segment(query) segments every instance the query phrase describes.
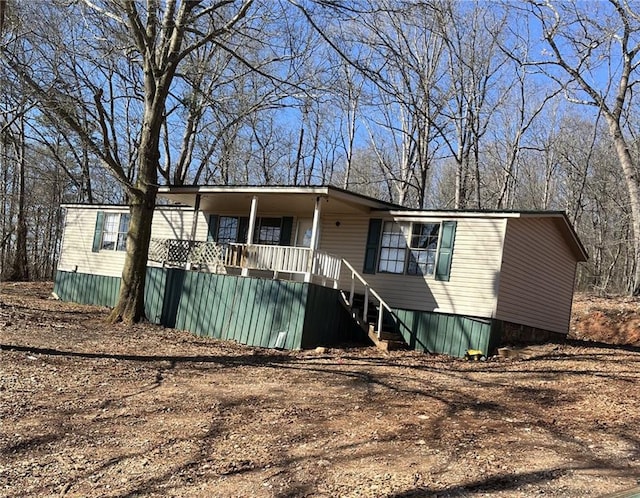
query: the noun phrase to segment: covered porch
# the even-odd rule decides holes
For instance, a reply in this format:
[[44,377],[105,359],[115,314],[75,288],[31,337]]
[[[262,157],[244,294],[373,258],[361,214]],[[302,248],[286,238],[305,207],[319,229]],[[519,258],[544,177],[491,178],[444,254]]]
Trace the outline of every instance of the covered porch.
[[376,209],[389,208],[389,204],[333,187],[188,186],[184,187],[159,187],[158,195],[173,204],[187,205],[193,208],[193,219],[190,229],[182,233],[180,237],[152,238],[148,258],[152,265],[184,268],[220,274],[269,277],[276,279],[295,280],[338,288],[342,262],[341,255],[321,250],[322,232],[321,227],[323,216],[334,218],[367,214]]
[[338,257],[321,251],[303,247],[280,246],[259,244],[244,244],[234,243],[222,244],[215,242],[178,239],[156,239],[151,240],[148,258],[150,262],[159,264],[164,267],[179,267],[219,274],[239,274],[246,277],[253,271],[270,272],[274,279],[284,278],[294,280],[301,279],[305,282],[313,282],[337,288],[340,277],[342,260]]

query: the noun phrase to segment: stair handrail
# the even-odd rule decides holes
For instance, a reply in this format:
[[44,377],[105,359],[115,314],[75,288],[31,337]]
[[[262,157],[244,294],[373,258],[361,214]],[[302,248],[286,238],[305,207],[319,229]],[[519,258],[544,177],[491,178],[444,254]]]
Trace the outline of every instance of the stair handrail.
[[351,271],[351,282],[349,298],[349,307],[352,307],[353,303],[353,298],[355,290],[355,277],[359,280],[364,287],[365,292],[364,299],[363,319],[366,320],[368,312],[368,300],[369,294],[373,295],[379,302],[378,320],[376,333],[379,339],[382,329],[384,309],[390,312],[388,313],[394,314],[391,308],[377,292],[371,286],[366,280],[344,257],[341,262]]

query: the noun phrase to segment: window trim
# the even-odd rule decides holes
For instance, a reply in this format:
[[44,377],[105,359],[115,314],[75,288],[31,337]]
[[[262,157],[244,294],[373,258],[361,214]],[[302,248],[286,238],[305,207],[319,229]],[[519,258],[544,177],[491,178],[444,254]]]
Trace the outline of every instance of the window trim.
[[[100,229],[100,242],[98,247],[98,251],[125,252],[127,251],[127,239],[130,222],[130,213],[124,212],[104,212],[104,217]],[[114,247],[105,247],[105,234],[114,235],[115,238],[112,242]],[[117,218],[114,224],[115,230],[108,230],[109,226],[109,222],[108,221],[110,217],[117,217]],[[126,221],[123,228],[123,220],[126,216]]]
[[[215,238],[216,242],[222,244],[237,243],[239,238],[240,230],[240,216],[231,216],[219,215],[217,218],[217,223],[215,233]],[[223,225],[223,220],[235,220],[235,231],[234,236],[232,242],[230,237],[224,237],[225,242],[220,242],[221,237],[220,237],[222,229],[228,229],[229,227]]]
[[[405,234],[403,230],[403,225],[392,220],[383,220],[380,235],[380,241],[378,251],[377,271],[381,273],[397,275],[401,275],[406,273],[406,267],[408,247]],[[390,234],[391,239],[397,239],[400,241],[404,241],[404,245],[399,246],[389,245],[384,245],[383,241],[385,237],[385,233]],[[393,271],[380,269],[383,262],[389,266],[389,263],[395,264],[402,263],[402,271]],[[383,258],[383,250],[387,250],[390,252],[404,252],[402,259],[394,258]],[[389,223],[398,227],[398,231],[389,231],[385,232],[385,228]]]
[[[383,219],[381,224],[376,265],[376,273],[392,275],[415,276],[424,278],[435,279],[437,272],[440,253],[443,230],[443,220],[437,221],[398,221],[391,219]],[[403,267],[402,272],[394,272],[381,269],[382,255],[383,249],[391,249],[383,245],[384,229],[386,223],[391,223],[397,225],[405,243],[403,248],[390,248],[392,249],[402,249],[404,253]],[[438,232],[437,243],[435,249],[422,249],[412,247],[412,242],[415,225],[438,225]],[[419,270],[414,273],[409,273],[409,267],[412,250],[417,250],[421,252],[433,252],[435,256],[432,273],[421,273]],[[420,267],[416,262],[416,268]]]
[[[442,222],[410,222],[410,239],[407,254],[408,252],[405,268],[405,272],[407,275],[416,276],[431,277],[435,276],[437,265],[441,241],[442,227]],[[413,247],[413,238],[417,236],[414,233],[416,225],[420,225],[425,226],[429,225],[438,227],[436,242],[435,248],[428,248]],[[424,273],[420,271],[420,263],[415,262],[416,269],[415,273],[409,271],[409,267],[411,263],[410,259],[413,251],[427,254],[427,259],[430,252],[434,255],[432,272],[428,273]],[[423,265],[428,266],[428,261]],[[431,235],[427,235],[427,237],[434,237]]]
[[[257,217],[253,236],[254,244],[259,245],[271,245],[276,246],[280,245],[283,228],[283,217],[271,216],[267,216],[265,217]],[[264,233],[272,233],[277,235],[275,242],[272,236],[269,241],[261,241],[261,234],[263,227],[267,231]],[[274,225],[269,225],[270,222],[274,222]],[[276,219],[278,223],[277,227],[275,224]]]

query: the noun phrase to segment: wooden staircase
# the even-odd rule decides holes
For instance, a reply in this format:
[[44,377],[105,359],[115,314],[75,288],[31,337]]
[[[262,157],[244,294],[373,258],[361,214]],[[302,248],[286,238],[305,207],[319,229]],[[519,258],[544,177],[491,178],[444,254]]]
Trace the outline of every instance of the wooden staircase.
[[[341,292],[343,306],[349,311],[353,319],[375,345],[380,349],[387,351],[402,349],[406,349],[407,345],[402,336],[397,331],[397,327],[391,309],[382,299],[377,292],[371,288],[364,278],[344,259],[343,264],[351,270],[351,288],[348,296],[343,292]],[[355,293],[356,280],[364,289],[364,293]]]
[[396,332],[380,331],[380,333],[374,330],[374,325],[370,323],[369,327],[368,336],[377,347],[382,350],[387,351],[407,349],[408,347],[401,334]]

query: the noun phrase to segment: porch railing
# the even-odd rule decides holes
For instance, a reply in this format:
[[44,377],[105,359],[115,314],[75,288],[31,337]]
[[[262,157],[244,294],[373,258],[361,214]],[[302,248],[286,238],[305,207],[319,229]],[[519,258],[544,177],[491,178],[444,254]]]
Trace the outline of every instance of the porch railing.
[[356,284],[363,288],[364,296],[362,315],[357,317],[365,322],[368,322],[369,309],[368,311],[370,297],[373,297],[378,303],[378,313],[375,325],[375,333],[379,339],[383,326],[384,313],[386,309],[388,313],[393,314],[392,309],[374,289],[370,285],[358,271],[346,260],[342,261],[351,275],[351,279],[348,299],[345,295],[345,300],[350,308],[353,309],[354,297],[356,288]]
[[176,239],[151,239],[148,259],[166,265],[182,266],[197,265],[206,266],[210,271],[223,272],[226,267],[254,270],[272,271],[277,279],[280,273],[302,274],[308,282],[313,277],[321,280],[323,285],[337,286],[340,276],[342,259],[321,251],[312,251],[310,248],[252,244],[229,244],[223,245],[211,242]]
[[151,239],[148,255],[148,260],[168,265],[172,265],[183,266],[189,264],[197,264],[218,267],[224,265],[225,257],[225,247],[212,242],[183,240],[184,239]]
[[[279,272],[304,273],[311,270],[309,267],[311,254],[310,250],[306,248],[268,245],[229,244],[232,253],[241,255],[241,261],[246,267],[251,269],[268,270]],[[231,265],[237,261],[237,257],[233,257],[228,263]]]

